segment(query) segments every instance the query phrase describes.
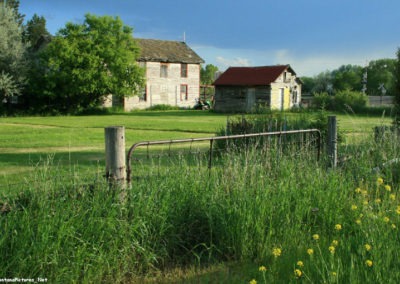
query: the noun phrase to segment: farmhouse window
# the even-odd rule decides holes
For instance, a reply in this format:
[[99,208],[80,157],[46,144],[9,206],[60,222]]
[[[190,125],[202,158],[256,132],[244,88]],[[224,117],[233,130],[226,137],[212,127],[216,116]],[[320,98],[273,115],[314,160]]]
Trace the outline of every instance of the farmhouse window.
[[140,89],[139,94],[139,101],[145,101],[143,102],[147,101],[147,95],[146,88],[144,87]]
[[188,100],[188,86],[186,85],[181,85],[180,88],[180,99],[181,101],[186,100]]
[[160,69],[160,77],[165,78],[169,77],[168,76],[168,64],[162,63],[161,62]]
[[188,76],[188,65],[185,63],[181,63],[181,77],[183,78],[187,78]]

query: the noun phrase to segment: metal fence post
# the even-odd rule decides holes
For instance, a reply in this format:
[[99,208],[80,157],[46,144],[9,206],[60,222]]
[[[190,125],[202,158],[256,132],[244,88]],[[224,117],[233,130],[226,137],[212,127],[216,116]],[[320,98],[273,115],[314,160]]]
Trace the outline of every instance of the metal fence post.
[[328,123],[327,144],[327,148],[330,165],[331,168],[336,168],[337,164],[337,125],[336,116],[328,116]]
[[118,188],[122,190],[122,193],[126,188],[126,171],[125,138],[125,128],[122,126],[111,126],[105,128],[105,141],[106,163],[106,177],[109,182],[111,186]]

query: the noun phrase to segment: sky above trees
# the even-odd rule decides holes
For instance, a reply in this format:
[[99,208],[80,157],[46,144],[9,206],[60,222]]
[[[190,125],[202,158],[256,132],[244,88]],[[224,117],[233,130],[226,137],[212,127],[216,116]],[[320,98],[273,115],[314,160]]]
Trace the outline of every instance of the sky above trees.
[[134,28],[134,37],[185,41],[209,64],[213,64],[223,70],[230,66],[254,66],[278,64],[290,64],[300,76],[312,76],[324,71],[334,69],[345,64],[365,65],[369,61],[384,58],[395,58],[397,49],[400,45],[400,18],[398,14],[400,7],[400,0],[379,0],[289,0],[285,1],[259,0],[204,0],[200,1],[174,0],[168,1],[154,0],[140,1],[118,0],[72,0],[68,1],[54,0],[20,0],[20,12],[26,15],[25,20],[30,20],[35,13],[46,18],[48,31],[54,34],[68,22],[79,23],[83,22],[85,13],[119,16],[125,24]]

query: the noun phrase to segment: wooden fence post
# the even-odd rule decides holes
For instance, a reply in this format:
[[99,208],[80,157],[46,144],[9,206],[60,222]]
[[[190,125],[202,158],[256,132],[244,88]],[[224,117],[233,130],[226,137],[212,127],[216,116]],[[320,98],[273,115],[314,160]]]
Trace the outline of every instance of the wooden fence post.
[[[112,187],[119,188],[124,192],[126,188],[126,166],[125,143],[125,130],[124,126],[111,126],[105,128],[105,141],[106,163],[106,177]],[[121,197],[124,198],[124,196]]]
[[336,168],[337,164],[337,125],[336,116],[328,116],[328,123],[327,144],[327,150],[331,169],[332,168]]

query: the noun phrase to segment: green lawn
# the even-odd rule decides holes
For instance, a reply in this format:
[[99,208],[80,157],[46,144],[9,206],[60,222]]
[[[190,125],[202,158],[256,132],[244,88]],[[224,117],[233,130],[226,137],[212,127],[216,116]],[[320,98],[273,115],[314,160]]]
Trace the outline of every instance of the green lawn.
[[[125,114],[81,116],[31,117],[10,117],[0,118],[0,188],[3,183],[11,184],[24,178],[26,173],[32,172],[37,164],[46,160],[50,154],[52,160],[63,165],[77,167],[84,170],[98,169],[98,167],[104,167],[104,128],[108,126],[121,125],[126,127],[126,147],[128,148],[136,142],[158,140],[185,138],[205,137],[214,136],[216,131],[224,127],[228,117],[227,115],[198,111],[139,111]],[[371,133],[373,126],[391,123],[389,118],[348,115],[338,115],[338,126],[348,135],[350,143],[355,138],[366,133]]]

